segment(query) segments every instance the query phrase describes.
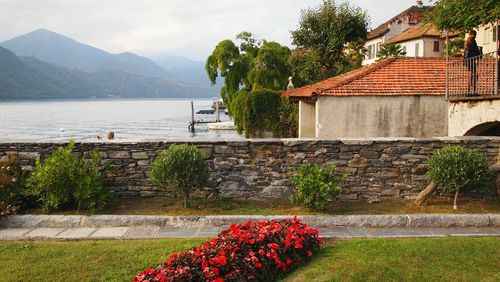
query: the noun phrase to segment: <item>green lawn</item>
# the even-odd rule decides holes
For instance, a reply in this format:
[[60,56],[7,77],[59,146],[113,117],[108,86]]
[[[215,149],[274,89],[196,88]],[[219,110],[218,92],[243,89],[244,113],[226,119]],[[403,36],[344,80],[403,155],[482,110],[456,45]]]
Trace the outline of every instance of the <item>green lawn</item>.
[[[320,254],[309,263],[288,276],[284,281],[500,281],[500,238],[434,238],[430,239],[368,239],[337,241],[326,244]],[[0,242],[0,281],[127,281],[138,272],[146,268],[155,266],[166,259],[169,254],[202,243],[204,239],[169,239],[165,240],[151,240],[121,241],[115,240],[101,241],[51,242],[43,241],[27,242]]]

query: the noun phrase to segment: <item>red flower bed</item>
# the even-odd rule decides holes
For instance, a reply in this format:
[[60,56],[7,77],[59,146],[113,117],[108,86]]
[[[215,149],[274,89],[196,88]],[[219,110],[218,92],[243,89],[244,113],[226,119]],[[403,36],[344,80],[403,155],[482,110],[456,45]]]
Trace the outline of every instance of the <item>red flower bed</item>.
[[174,254],[163,264],[154,269],[148,269],[134,277],[132,281],[214,281],[219,282],[226,281],[272,281],[282,274],[291,270],[301,265],[318,251],[322,240],[319,236],[317,230],[309,228],[297,218],[281,220],[274,220],[258,222],[248,222],[244,224],[234,225],[223,231],[215,238],[206,243],[179,254]]

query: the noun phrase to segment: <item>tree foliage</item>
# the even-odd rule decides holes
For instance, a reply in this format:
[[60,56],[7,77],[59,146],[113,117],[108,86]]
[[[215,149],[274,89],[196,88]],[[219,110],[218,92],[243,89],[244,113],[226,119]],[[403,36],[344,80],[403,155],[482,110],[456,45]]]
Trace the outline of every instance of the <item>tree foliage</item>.
[[287,78],[291,74],[288,60],[291,52],[289,48],[281,45],[275,42],[270,42],[253,38],[252,34],[248,32],[242,32],[235,37],[240,43],[239,48],[232,40],[224,40],[219,43],[208,58],[205,66],[209,78],[214,85],[218,76],[224,77],[224,85],[221,90],[221,96],[232,114],[233,111],[230,106],[234,95],[241,89],[244,88],[251,91],[254,87],[275,90],[284,90],[287,82]]
[[[292,58],[293,71],[296,78],[296,84],[300,85],[313,83],[323,79],[337,75],[342,72],[351,69],[344,66],[350,63],[345,51],[347,45],[352,42],[362,42],[366,39],[369,20],[365,11],[358,7],[352,6],[345,2],[338,4],[333,0],[324,0],[320,6],[302,11],[298,29],[292,32],[293,44],[297,46],[297,52]],[[315,69],[316,74],[313,74],[312,69]]]
[[106,188],[106,173],[110,169],[108,165],[102,164],[102,154],[96,151],[92,152],[90,160],[79,157],[73,153],[74,145],[74,141],[70,141],[67,147],[60,147],[42,162],[38,157],[36,161],[36,170],[27,180],[26,194],[37,198],[42,204],[44,210],[54,210],[63,207],[68,207],[86,210],[92,212],[98,211],[103,208],[108,199],[108,191]]
[[440,185],[444,188],[445,192],[451,192],[455,193],[454,209],[457,209],[457,199],[460,192],[467,190],[482,188],[489,188],[491,185],[491,176],[486,158],[483,154],[471,149],[466,148],[459,146],[447,146],[435,152],[429,159],[428,169],[427,174],[435,183]]
[[467,31],[471,30],[480,26],[490,24],[500,19],[500,2],[497,0],[435,0],[435,8],[428,15],[428,19],[434,23],[439,29],[444,30]]
[[208,165],[205,161],[202,153],[196,146],[192,145],[181,144],[179,145],[173,144],[166,150],[162,151],[151,165],[151,178],[153,183],[160,188],[172,187],[184,195],[184,207],[187,207],[187,201],[191,192],[195,188],[199,188],[207,183],[209,175],[209,169]]
[[331,199],[337,196],[341,191],[341,184],[346,176],[344,175],[339,176],[335,174],[336,167],[332,164],[326,169],[322,169],[318,164],[306,164],[301,165],[299,168],[294,170],[291,182],[297,188],[297,192],[291,197],[292,202],[298,204],[302,205],[312,210],[320,211],[325,209]]
[[394,57],[406,56],[406,52],[400,45],[396,44],[386,44],[388,45],[383,45],[377,55],[381,58],[378,60]]

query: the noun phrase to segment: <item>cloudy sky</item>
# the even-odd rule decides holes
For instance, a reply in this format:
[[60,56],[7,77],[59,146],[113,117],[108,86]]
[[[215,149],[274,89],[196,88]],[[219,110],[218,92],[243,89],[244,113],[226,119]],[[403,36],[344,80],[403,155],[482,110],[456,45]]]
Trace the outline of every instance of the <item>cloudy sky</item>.
[[[128,51],[148,56],[166,53],[185,56],[193,59],[204,60],[218,42],[224,39],[231,39],[241,31],[250,31],[258,38],[276,41],[282,44],[290,45],[290,30],[296,29],[301,9],[317,6],[322,0],[108,0],[0,0],[0,42],[37,29],[43,28],[60,33],[81,42],[115,53]],[[372,27],[381,23],[410,6],[415,4],[415,0],[349,0],[351,4],[359,6],[366,10],[371,18]],[[423,0],[426,5],[429,0]]]

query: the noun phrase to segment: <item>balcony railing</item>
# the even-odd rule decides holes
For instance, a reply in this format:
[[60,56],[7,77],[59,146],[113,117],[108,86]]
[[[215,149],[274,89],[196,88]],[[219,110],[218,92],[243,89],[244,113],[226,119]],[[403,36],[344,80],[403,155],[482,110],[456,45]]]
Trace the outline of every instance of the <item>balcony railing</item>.
[[470,97],[481,97],[485,98],[492,97],[496,97],[500,98],[499,87],[499,51],[496,51],[479,56],[462,60],[454,59],[450,59],[447,65],[446,84],[446,97],[448,100],[461,99],[467,99]]

